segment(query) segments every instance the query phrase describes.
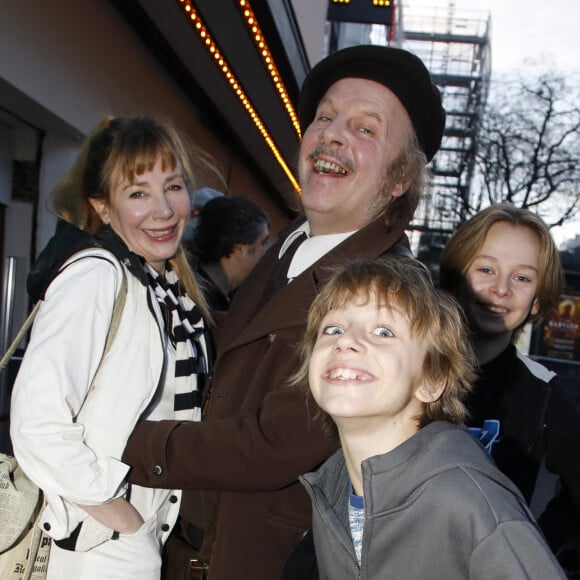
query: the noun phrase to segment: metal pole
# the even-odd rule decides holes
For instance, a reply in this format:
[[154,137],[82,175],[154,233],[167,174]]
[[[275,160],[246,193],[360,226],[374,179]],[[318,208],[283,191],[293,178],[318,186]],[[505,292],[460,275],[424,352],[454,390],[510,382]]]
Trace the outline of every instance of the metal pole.
[[4,353],[10,344],[13,313],[13,308],[15,289],[16,257],[6,257],[5,262],[2,290],[2,307],[0,321],[0,353]]
[[[15,291],[16,257],[7,257],[5,260],[3,281],[2,286],[2,296],[0,326],[0,355],[6,351],[11,341],[11,337]],[[5,451],[11,451],[9,441],[8,420],[10,401],[10,384],[8,380],[8,369],[5,369],[0,375],[0,450]]]

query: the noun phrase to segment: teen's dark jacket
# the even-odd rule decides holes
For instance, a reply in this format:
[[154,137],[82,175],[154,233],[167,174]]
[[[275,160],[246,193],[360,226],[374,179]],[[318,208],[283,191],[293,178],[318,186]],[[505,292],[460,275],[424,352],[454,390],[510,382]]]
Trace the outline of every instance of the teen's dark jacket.
[[568,539],[580,531],[580,409],[567,393],[564,385],[553,372],[523,354],[513,345],[509,345],[498,357],[480,367],[478,378],[466,402],[470,415],[467,425],[481,427],[485,419],[495,419],[500,421],[499,441],[492,446],[491,453],[498,466],[518,487],[529,503],[532,497],[543,459],[548,470],[560,476],[564,489],[540,517],[540,525],[550,545],[555,551]]

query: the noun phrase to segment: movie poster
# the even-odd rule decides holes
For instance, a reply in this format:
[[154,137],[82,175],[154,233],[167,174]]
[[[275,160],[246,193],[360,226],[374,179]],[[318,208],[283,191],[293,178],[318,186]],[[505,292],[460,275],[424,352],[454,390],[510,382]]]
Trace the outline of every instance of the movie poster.
[[561,295],[559,304],[548,314],[543,323],[543,328],[538,355],[547,357],[571,361],[580,361],[580,295],[568,293]]

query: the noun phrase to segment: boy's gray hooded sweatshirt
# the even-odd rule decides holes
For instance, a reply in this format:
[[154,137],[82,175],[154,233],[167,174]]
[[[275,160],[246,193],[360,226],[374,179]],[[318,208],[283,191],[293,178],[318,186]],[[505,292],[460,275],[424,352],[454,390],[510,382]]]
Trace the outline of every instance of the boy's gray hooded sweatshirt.
[[359,568],[350,533],[348,515],[350,481],[341,449],[328,459],[319,470],[300,478],[313,500],[313,530],[320,577],[327,580],[382,579],[424,580],[428,579],[515,580],[562,579],[566,577],[545,543],[519,491],[495,466],[490,458],[465,429],[445,422],[436,422],[428,425],[389,453],[369,458],[362,463],[365,515],[361,564]]

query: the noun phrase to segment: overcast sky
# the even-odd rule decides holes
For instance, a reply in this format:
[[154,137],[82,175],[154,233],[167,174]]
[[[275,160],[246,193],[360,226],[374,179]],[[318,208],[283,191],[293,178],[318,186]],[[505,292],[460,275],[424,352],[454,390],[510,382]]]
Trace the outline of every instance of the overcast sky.
[[[448,7],[454,3],[457,15],[463,10],[489,11],[491,19],[492,82],[506,75],[520,73],[535,66],[542,70],[552,67],[574,79],[580,87],[580,0],[433,0],[438,7]],[[580,233],[580,214],[575,223],[551,230],[558,244]]]
[[491,9],[491,30],[492,64],[494,73],[509,72],[523,65],[538,63],[553,65],[559,70],[577,75],[580,70],[580,3],[576,0],[478,0],[455,0],[456,6],[474,6]]

